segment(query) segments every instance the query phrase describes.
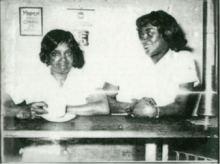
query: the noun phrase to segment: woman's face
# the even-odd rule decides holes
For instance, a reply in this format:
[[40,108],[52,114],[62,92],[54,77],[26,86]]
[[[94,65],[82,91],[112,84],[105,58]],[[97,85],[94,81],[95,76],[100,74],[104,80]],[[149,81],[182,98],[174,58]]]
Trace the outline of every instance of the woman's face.
[[161,59],[168,50],[169,49],[168,45],[165,41],[160,33],[159,34],[158,28],[149,24],[141,29],[140,34],[140,39],[146,54],[152,59],[155,63]]
[[73,57],[74,55],[70,48],[68,47],[66,43],[61,43],[63,44],[59,44],[50,54],[50,59],[51,71],[55,72],[59,74],[65,74],[69,72],[72,67],[73,61]]

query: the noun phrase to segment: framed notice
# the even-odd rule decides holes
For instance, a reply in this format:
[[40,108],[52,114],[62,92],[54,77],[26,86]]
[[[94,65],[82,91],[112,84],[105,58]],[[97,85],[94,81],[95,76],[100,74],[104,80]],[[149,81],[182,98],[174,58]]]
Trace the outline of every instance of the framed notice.
[[25,36],[42,36],[43,32],[43,23],[42,12],[42,8],[40,7],[20,7],[19,9],[20,27],[20,35]]

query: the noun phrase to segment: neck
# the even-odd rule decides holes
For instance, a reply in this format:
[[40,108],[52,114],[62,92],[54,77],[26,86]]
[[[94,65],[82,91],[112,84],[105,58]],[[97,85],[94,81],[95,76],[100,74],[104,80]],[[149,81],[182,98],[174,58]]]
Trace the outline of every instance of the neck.
[[51,74],[59,83],[61,87],[64,83],[67,77],[68,73],[61,74],[53,71],[51,69]]
[[162,52],[159,54],[158,54],[151,56],[151,58],[154,64],[158,63],[160,59],[162,59],[163,56],[168,52],[169,48],[167,49],[166,49]]

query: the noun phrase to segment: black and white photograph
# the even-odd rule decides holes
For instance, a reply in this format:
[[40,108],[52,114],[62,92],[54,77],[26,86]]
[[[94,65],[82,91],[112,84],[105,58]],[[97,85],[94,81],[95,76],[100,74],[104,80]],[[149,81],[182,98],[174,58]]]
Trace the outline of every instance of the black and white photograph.
[[52,0],[0,0],[1,22],[1,56],[0,60],[1,70],[1,136],[0,163],[6,163],[121,163],[215,163],[219,163],[219,0]]

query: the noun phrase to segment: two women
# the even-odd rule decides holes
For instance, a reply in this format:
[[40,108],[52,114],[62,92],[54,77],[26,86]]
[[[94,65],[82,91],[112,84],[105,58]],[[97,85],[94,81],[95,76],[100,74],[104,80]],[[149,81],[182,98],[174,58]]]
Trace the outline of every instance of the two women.
[[[9,95],[5,103],[6,115],[16,115],[23,118],[30,117],[30,113],[45,113],[44,106],[49,105],[45,102],[50,99],[55,100],[57,96],[61,97],[57,99],[64,99],[67,106],[67,112],[82,115],[109,114],[108,102],[112,112],[128,112],[137,117],[148,117],[152,118],[161,116],[182,115],[186,113],[186,104],[189,96],[185,94],[179,94],[179,91],[187,91],[191,90],[198,80],[193,60],[189,51],[183,51],[187,42],[182,30],[174,18],[170,15],[163,11],[154,11],[137,19],[136,23],[139,38],[144,49],[146,55],[142,61],[133,67],[141,69],[130,73],[126,79],[125,75],[121,81],[119,94],[114,91],[119,87],[106,83],[103,88],[108,96],[108,101],[105,96],[100,90],[98,94],[90,94],[95,87],[90,85],[88,78],[80,70],[84,63],[82,53],[72,35],[68,32],[60,30],[54,30],[48,33],[42,41],[40,57],[42,62],[46,63],[51,68],[44,71],[35,72],[31,79],[34,82],[24,83],[30,80],[30,79],[22,80],[23,85],[17,85],[20,90],[16,95],[11,94],[12,100]],[[151,62],[147,61],[149,58]],[[27,74],[25,77],[29,77]]]

